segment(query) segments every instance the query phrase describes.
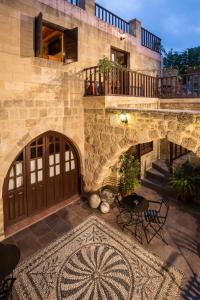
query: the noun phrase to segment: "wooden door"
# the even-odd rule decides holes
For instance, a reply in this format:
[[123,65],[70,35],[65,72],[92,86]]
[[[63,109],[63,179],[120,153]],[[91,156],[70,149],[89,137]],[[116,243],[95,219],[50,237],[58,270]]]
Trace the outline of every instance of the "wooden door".
[[63,175],[64,185],[64,198],[66,199],[72,196],[78,192],[79,185],[78,184],[78,165],[77,156],[74,150],[70,145],[68,142],[64,141],[64,146],[63,144],[64,150],[64,171]]
[[129,75],[130,73],[126,70],[128,67],[128,53],[114,48],[111,48],[111,60],[117,65],[122,67],[122,69],[119,68],[115,75],[116,79],[115,87],[113,88],[114,90],[114,94],[129,95]]
[[27,199],[28,215],[31,215],[39,211],[40,211],[46,207],[46,197],[45,174],[45,136],[41,136],[35,140],[26,147],[27,158],[26,161],[27,186],[27,194],[28,198]]
[[4,189],[3,197],[4,199],[4,220],[5,224],[9,224],[10,225],[23,219],[27,214],[26,197],[25,166],[24,161],[25,163],[25,151],[22,151],[18,156],[12,165],[8,173],[6,180],[5,179],[7,189]]
[[23,219],[71,197],[72,196],[79,193],[79,165],[78,156],[71,142],[61,134],[54,132],[48,132],[35,139],[23,149],[11,166],[4,183],[3,196],[4,204],[5,226],[6,227]]
[[55,134],[49,133],[46,138],[47,152],[46,161],[47,167],[46,171],[47,191],[47,207],[48,207],[61,201],[64,199],[63,194],[63,174],[62,170],[63,164],[62,140],[62,136],[58,134],[53,133]]

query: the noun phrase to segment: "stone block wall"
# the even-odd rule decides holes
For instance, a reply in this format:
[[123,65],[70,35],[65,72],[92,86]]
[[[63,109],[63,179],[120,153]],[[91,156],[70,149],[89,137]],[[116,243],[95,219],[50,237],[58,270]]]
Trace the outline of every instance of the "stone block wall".
[[[104,55],[110,57],[111,46],[130,52],[130,67],[144,69],[147,65],[151,69],[158,69],[160,65],[160,55],[149,50],[138,44],[136,37],[128,35],[124,41],[119,40],[120,30],[101,21],[94,16],[94,1],[86,0],[86,10],[81,9],[63,0],[56,1],[48,0],[14,0],[10,1],[0,0],[0,23],[1,27],[0,36],[0,123],[1,130],[0,135],[0,160],[1,164],[0,181],[0,237],[3,233],[3,213],[2,190],[4,179],[10,166],[17,155],[32,139],[49,130],[55,130],[69,137],[77,148],[81,158],[81,171],[84,175],[85,151],[90,151],[85,144],[83,94],[83,83],[81,69],[96,65]],[[70,64],[65,64],[34,57],[34,26],[35,18],[41,11],[45,20],[68,29],[78,27],[78,61]],[[97,118],[101,123],[101,114]],[[95,139],[99,133],[98,130]]]
[[153,143],[153,151],[150,152],[146,154],[141,157],[141,179],[143,179],[145,177],[146,173],[146,171],[150,169],[152,167],[152,163],[158,159],[159,159],[159,153],[160,141],[158,140],[154,140]]
[[178,99],[160,99],[160,108],[165,109],[182,110],[193,110],[200,111],[200,103],[199,98],[180,98]]
[[[161,110],[157,110],[117,109],[105,109],[105,99],[101,98],[95,100],[87,98],[84,102],[85,126],[84,124],[85,132],[85,186],[87,190],[96,189],[101,186],[102,180],[110,174],[110,167],[114,165],[118,161],[119,157],[123,152],[128,150],[131,146],[152,141],[156,144],[161,139],[167,138],[170,141],[178,144],[192,151],[200,157],[200,113],[193,114],[188,112],[182,113],[173,111]],[[159,148],[151,155],[147,156],[147,163],[149,168],[151,161],[157,159],[159,153]],[[120,120],[120,115],[121,111],[125,111],[128,119],[128,124],[122,124]],[[143,169],[144,169],[145,160],[144,156]]]

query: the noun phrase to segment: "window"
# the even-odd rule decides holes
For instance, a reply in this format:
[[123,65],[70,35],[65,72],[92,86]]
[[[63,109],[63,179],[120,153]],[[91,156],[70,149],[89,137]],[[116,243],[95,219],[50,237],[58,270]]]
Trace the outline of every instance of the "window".
[[128,53],[117,49],[111,48],[111,60],[116,63],[126,68],[128,67]]
[[65,63],[73,62],[78,60],[78,28],[71,29],[66,29],[56,25],[43,20],[42,12],[35,18],[35,56],[47,59],[52,61],[67,62]]
[[153,141],[151,142],[140,144],[140,154],[141,156],[150,152],[153,151]]

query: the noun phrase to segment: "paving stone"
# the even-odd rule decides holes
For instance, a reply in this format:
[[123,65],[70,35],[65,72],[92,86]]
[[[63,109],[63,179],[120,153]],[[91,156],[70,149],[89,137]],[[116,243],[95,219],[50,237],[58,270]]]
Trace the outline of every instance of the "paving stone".
[[46,234],[51,230],[47,223],[44,221],[40,221],[30,226],[30,230],[38,237],[40,237]]

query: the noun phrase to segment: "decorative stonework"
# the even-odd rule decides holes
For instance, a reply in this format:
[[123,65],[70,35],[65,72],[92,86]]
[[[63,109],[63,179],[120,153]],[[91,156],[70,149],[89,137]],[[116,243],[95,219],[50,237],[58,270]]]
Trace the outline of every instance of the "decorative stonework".
[[166,263],[157,257],[147,251],[132,239],[113,228],[99,218],[92,216],[83,223],[34,255],[20,264],[15,272],[17,278],[14,287],[13,298],[22,300],[31,299],[77,299],[86,300],[90,299],[129,300],[138,299],[136,300],[158,299],[156,300],[171,299],[176,300],[180,299],[181,283],[184,276],[172,267],[168,268]]
[[[85,147],[86,151],[85,155],[86,159],[85,170],[85,177],[86,189],[90,190],[99,188],[103,179],[109,175],[110,171],[110,167],[116,163],[120,155],[134,145],[141,143],[149,142],[153,140],[156,141],[160,139],[165,138],[190,150],[199,155],[200,137],[200,117],[198,113],[178,112],[167,110],[149,110],[126,109],[128,120],[128,125],[125,125],[120,122],[120,116],[121,109],[110,109],[100,110],[97,106],[102,107],[102,99],[94,98],[96,99],[87,99],[84,104],[85,104]],[[92,104],[95,100],[95,110]]]

